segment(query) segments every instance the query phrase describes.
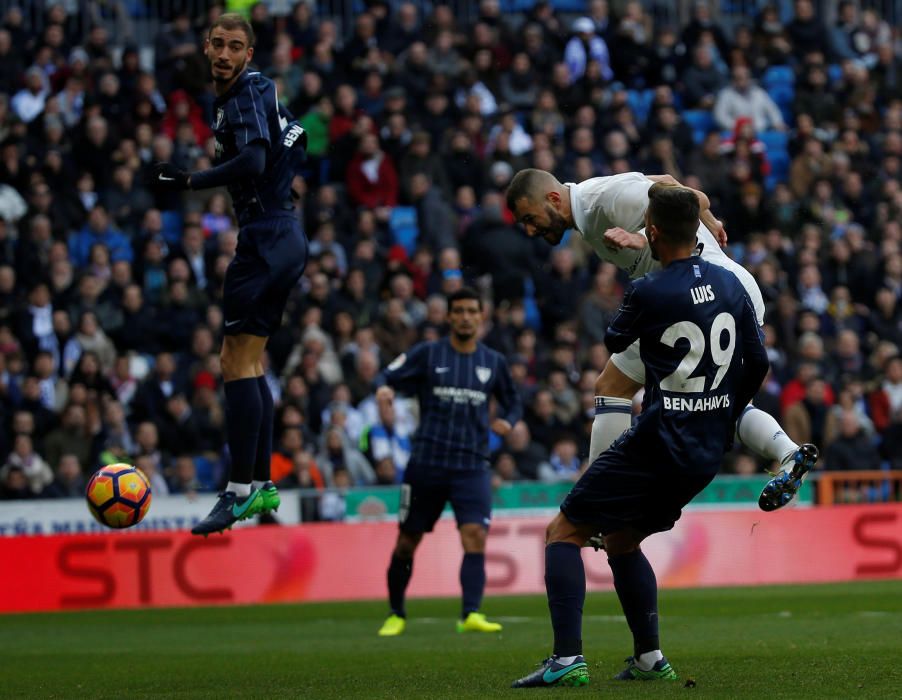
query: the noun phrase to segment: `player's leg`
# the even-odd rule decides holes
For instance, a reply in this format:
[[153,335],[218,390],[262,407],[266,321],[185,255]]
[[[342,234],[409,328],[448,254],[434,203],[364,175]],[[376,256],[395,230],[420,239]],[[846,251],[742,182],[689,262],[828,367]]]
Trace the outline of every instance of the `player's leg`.
[[256,456],[253,472],[253,488],[260,491],[263,497],[262,512],[267,513],[278,510],[281,502],[278,491],[270,478],[270,474],[272,454],[272,442],[274,422],[274,405],[271,392],[265,378],[264,373],[263,362],[258,362],[255,370],[261,401],[261,409],[260,432],[258,438]]
[[499,632],[503,628],[500,624],[488,621],[480,611],[486,581],[485,564],[485,546],[488,533],[487,529],[479,523],[466,523],[460,526],[459,531],[464,553],[462,558],[459,575],[462,593],[462,610],[460,619],[457,624],[457,632]]
[[503,626],[498,623],[489,621],[480,611],[486,581],[485,564],[485,549],[491,517],[491,474],[487,471],[454,473],[450,477],[449,499],[457,521],[463,552],[459,575],[462,592],[462,607],[461,616],[456,626],[457,632],[500,632]]
[[634,458],[616,465],[607,475],[604,492],[614,501],[609,512],[620,522],[619,526],[605,529],[605,548],[613,575],[615,588],[633,637],[634,648],[626,669],[614,678],[621,680],[674,680],[678,676],[660,650],[656,576],[640,547],[641,542],[650,534],[672,529],[681,516],[682,509],[712,481],[714,473],[684,474],[658,471],[655,466],[645,466],[642,460]]
[[596,381],[595,413],[590,440],[589,462],[591,463],[630,427],[632,414],[632,398],[645,382],[644,366],[640,359],[638,341],[627,348],[624,352],[613,355]]
[[553,655],[541,663],[537,670],[519,679],[511,685],[515,688],[544,687],[558,685],[582,686],[589,683],[588,667],[582,654],[582,617],[586,588],[586,578],[580,549],[587,539],[598,530],[598,525],[594,523],[574,523],[561,511],[553,519],[546,530],[545,567],[545,584],[554,637]]
[[[807,443],[800,446],[790,439],[775,419],[765,412],[750,405],[737,422],[736,435],[740,442],[757,454],[772,462],[780,463],[782,473],[768,483],[759,498],[759,506],[765,510],[773,510],[789,503],[801,485],[804,475],[814,467],[818,458],[818,450],[815,445]],[[765,308],[763,297],[752,274],[742,266],[726,257],[718,246],[710,246],[717,258],[710,261],[732,271],[745,289],[754,307],[762,339],[764,335],[763,329]],[[699,230],[700,241],[705,234]]]
[[423,533],[413,533],[400,530],[398,536],[387,573],[387,580],[389,595],[390,616],[386,620],[378,632],[379,636],[396,636],[402,633],[406,626],[406,617],[405,600],[406,590],[412,575],[412,568],[415,551],[423,537]]
[[766,511],[775,510],[789,503],[801,486],[805,476],[816,464],[819,452],[816,446],[810,443],[799,445],[792,440],[773,417],[749,404],[737,421],[736,436],[739,441],[754,452],[772,462],[777,461],[781,466],[781,471],[766,484],[759,498],[759,506]]
[[[297,221],[291,218],[275,218],[260,227],[264,231],[258,231],[258,248],[267,265],[262,293],[250,316],[249,325],[260,335],[270,337],[279,329],[288,298],[305,268],[308,248],[306,239]],[[264,376],[262,348],[255,369],[261,400],[262,409],[253,478],[253,485],[263,496],[263,514],[279,509],[280,501],[278,491],[270,479],[274,407],[270,390]]]
[[379,636],[396,636],[402,633],[406,626],[406,590],[412,575],[414,554],[424,534],[432,531],[445,505],[448,489],[446,484],[430,482],[424,479],[415,465],[409,464],[405,474],[405,482],[401,487],[399,514],[399,533],[387,573],[387,582],[389,597],[390,615],[378,632]]
[[253,516],[261,512],[263,507],[263,495],[252,487],[253,472],[257,457],[257,447],[263,407],[255,370],[267,338],[247,334],[225,335],[221,355],[221,361],[226,402],[226,423],[231,462],[229,482],[213,510],[204,520],[192,529],[193,534],[208,534],[228,529],[236,522]]
[[616,676],[617,680],[633,680],[676,679],[676,674],[661,652],[659,639],[656,577],[650,564],[639,546],[645,534],[628,527],[605,535],[605,548],[613,575],[615,589],[634,639],[634,652],[626,669]]

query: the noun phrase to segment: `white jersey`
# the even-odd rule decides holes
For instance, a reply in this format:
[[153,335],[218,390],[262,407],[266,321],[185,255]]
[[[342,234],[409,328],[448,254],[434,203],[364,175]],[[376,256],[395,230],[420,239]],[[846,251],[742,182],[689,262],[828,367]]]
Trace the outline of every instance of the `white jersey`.
[[[572,213],[577,231],[602,260],[611,262],[626,272],[631,279],[637,279],[662,266],[653,258],[648,244],[640,250],[630,249],[613,250],[605,245],[604,234],[608,229],[618,227],[630,232],[645,235],[645,214],[648,207],[648,191],[654,183],[640,172],[630,172],[612,176],[591,178],[578,184],[568,183]],[[708,229],[700,223],[697,233],[701,257],[711,263],[728,269],[734,273],[746,289],[754,305],[759,325],[764,323],[764,302],[754,277],[743,267],[728,257]]]
[[572,213],[577,231],[602,260],[611,262],[626,272],[631,279],[642,277],[650,271],[661,267],[653,259],[648,245],[640,250],[628,249],[612,250],[605,245],[604,234],[610,228],[619,227],[630,232],[637,233],[645,229],[645,213],[648,207],[648,191],[654,183],[641,173],[631,172],[612,176],[591,178],[578,184],[568,183]]

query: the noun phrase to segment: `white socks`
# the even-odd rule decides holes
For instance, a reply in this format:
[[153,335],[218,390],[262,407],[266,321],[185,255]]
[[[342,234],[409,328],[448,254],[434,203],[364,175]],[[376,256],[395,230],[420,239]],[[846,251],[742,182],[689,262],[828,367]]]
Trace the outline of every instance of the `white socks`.
[[772,461],[776,461],[782,464],[795,453],[799,446],[789,438],[774,418],[765,412],[750,405],[744,411],[737,422],[736,435],[742,443],[754,452]]
[[568,665],[572,663],[576,660],[577,656],[569,656],[565,657],[557,657],[556,660],[559,664]]
[[254,490],[257,490],[262,489],[267,482],[265,481],[253,480],[252,485]]
[[637,667],[643,671],[650,671],[654,666],[656,662],[664,658],[662,652],[659,650],[652,651],[641,654],[635,661]]
[[226,487],[226,492],[232,492],[241,498],[247,497],[251,492],[251,484],[248,483],[244,484],[229,481]]
[[632,400],[615,397],[595,396],[595,416],[591,432],[589,460],[590,465],[601,453],[608,449],[615,440],[624,432],[630,428],[632,412]]

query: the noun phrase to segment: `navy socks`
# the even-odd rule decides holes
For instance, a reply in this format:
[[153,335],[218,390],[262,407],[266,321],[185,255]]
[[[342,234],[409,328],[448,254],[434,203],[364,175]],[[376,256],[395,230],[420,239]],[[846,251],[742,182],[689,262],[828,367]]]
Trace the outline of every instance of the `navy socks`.
[[637,659],[641,654],[659,649],[660,645],[659,638],[656,577],[652,568],[644,554],[639,549],[628,554],[610,557],[608,561],[613,573],[615,588],[634,639],[634,655]]
[[466,618],[469,613],[478,611],[480,607],[486,582],[485,565],[485,555],[481,553],[465,553],[460,568],[460,582],[462,589],[462,620]]
[[554,634],[554,655],[559,656],[574,656],[582,654],[581,625],[586,588],[585,573],[580,548],[575,544],[559,542],[547,545],[545,551],[545,579],[549,608]]
[[257,377],[229,381],[224,384],[226,403],[226,415],[228,439],[232,463],[230,481],[245,484],[252,482],[257,455],[257,449],[261,423],[262,403]]
[[253,473],[253,480],[263,482],[270,480],[270,473],[272,450],[272,443],[274,423],[274,406],[272,396],[268,385],[263,375],[256,378],[261,401],[261,411],[260,432],[258,438]]

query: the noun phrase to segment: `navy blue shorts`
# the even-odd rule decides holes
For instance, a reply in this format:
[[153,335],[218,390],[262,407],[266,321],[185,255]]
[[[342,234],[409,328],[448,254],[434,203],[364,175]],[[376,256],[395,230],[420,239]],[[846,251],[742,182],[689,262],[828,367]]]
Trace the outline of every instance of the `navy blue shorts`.
[[296,217],[282,216],[254,221],[240,228],[236,252],[226,271],[223,294],[224,333],[228,335],[247,334],[269,338],[280,326],[288,296],[302,274],[307,263],[308,251],[307,240]]
[[568,520],[576,524],[590,523],[596,525],[601,533],[608,534],[630,527],[647,534],[670,530],[681,516],[681,509],[686,505],[712,481],[715,474],[702,473],[698,474],[667,470],[658,465],[651,469],[637,460],[628,458],[616,445],[600,455],[576,483],[561,505],[561,510]]
[[491,475],[488,470],[472,471],[445,471],[438,475],[423,472],[408,465],[401,488],[401,500],[399,514],[400,530],[410,533],[431,532],[447,502],[451,503],[458,527],[464,524],[477,523],[488,529],[491,519]]

